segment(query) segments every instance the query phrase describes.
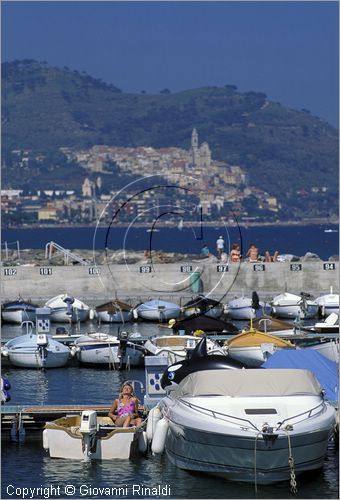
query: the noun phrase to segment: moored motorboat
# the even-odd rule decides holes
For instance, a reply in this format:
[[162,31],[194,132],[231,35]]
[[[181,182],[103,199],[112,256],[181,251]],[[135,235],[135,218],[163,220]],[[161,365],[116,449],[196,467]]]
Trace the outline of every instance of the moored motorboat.
[[134,313],[136,316],[146,320],[163,322],[167,321],[171,319],[175,319],[179,317],[181,310],[177,304],[170,302],[162,300],[150,300],[139,305],[134,309]]
[[305,326],[304,329],[308,331],[322,333],[338,333],[339,331],[339,318],[338,314],[334,313],[329,314],[324,321],[314,323],[314,325]]
[[146,439],[144,439],[144,423],[135,427],[116,427],[112,422],[111,418],[98,416],[95,411],[84,410],[81,415],[76,415],[63,417],[51,422],[47,422],[43,434],[43,448],[48,451],[51,458],[61,458],[87,461],[92,459],[96,460],[129,459],[146,452]]
[[85,303],[78,299],[70,296],[66,294],[61,294],[54,297],[47,301],[44,306],[51,309],[51,318],[50,318],[52,322],[83,322],[88,320],[90,308]]
[[297,295],[285,292],[274,297],[270,304],[272,308],[272,315],[282,318],[296,318],[298,317],[306,319],[312,318],[316,316],[318,312],[318,303],[310,298],[309,294],[302,293],[301,295]]
[[213,318],[219,318],[223,314],[224,308],[223,304],[220,302],[204,296],[200,295],[185,303],[182,308],[182,311],[185,317],[189,317],[197,315],[204,315]]
[[331,292],[328,294],[326,294],[316,298],[316,302],[317,302],[319,308],[319,312],[321,316],[327,316],[331,314],[331,313],[335,313],[339,316],[339,294],[334,294],[331,288]]
[[227,303],[227,313],[230,318],[234,320],[248,320],[252,319],[256,317],[256,311],[260,309],[264,305],[260,303],[259,298],[256,292],[253,291],[252,298],[246,297],[244,296],[233,299]]
[[169,321],[168,327],[177,332],[182,332],[188,335],[193,333],[198,330],[206,332],[213,332],[217,334],[232,334],[239,333],[239,329],[232,323],[220,319],[212,318],[204,315],[200,315],[187,318],[174,320],[174,319]]
[[199,371],[187,375],[158,405],[161,415],[152,437],[152,448],[155,453],[161,453],[164,449],[171,462],[179,468],[222,476],[230,480],[266,484],[287,480],[303,472],[323,467],[329,439],[335,426],[335,409],[324,401],[322,387],[310,371],[297,369],[265,369],[221,370]]
[[1,354],[9,359],[10,363],[15,366],[25,368],[55,368],[65,366],[70,356],[70,349],[61,343],[56,341],[44,334],[37,334],[32,332],[27,334],[19,336],[9,341],[3,346]]
[[[197,345],[202,339],[196,336],[182,335],[167,335],[165,336],[159,336],[151,338],[145,342],[144,347],[148,352],[156,356],[167,356],[169,365],[189,357]],[[223,349],[215,342],[213,340],[207,339],[206,343],[207,347],[207,354],[216,354],[225,355]]]
[[224,343],[224,348],[227,354],[232,358],[242,363],[248,367],[260,367],[277,349],[287,349],[285,348],[295,349],[295,346],[290,342],[271,334],[258,331],[259,330],[251,329],[250,330],[240,333]]
[[112,300],[96,307],[95,310],[96,315],[99,322],[108,323],[123,323],[131,321],[133,318],[133,309],[131,305],[121,301],[117,300]]
[[94,365],[101,365],[109,367],[120,367],[127,364],[131,366],[142,366],[144,359],[144,347],[127,340],[127,335],[121,334],[119,340],[117,337],[108,335],[105,333],[98,332],[80,336],[74,343],[72,353],[81,364]]
[[39,306],[35,304],[30,301],[26,301],[19,295],[17,299],[13,301],[6,302],[1,305],[1,315],[4,322],[21,324],[24,321],[30,321],[34,322],[36,318],[35,319],[36,310]]

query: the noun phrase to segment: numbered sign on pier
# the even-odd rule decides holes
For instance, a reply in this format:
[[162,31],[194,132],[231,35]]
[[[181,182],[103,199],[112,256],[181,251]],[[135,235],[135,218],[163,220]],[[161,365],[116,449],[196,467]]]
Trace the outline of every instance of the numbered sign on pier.
[[323,269],[326,270],[335,270],[336,267],[334,262],[325,262],[327,263],[323,263]]
[[17,269],[15,268],[4,268],[3,270],[4,276],[16,276],[17,274]]
[[253,264],[253,270],[257,272],[265,271],[265,264],[259,263],[257,264]]
[[293,271],[301,271],[302,269],[302,264],[298,263],[294,263],[290,264],[290,270]]
[[192,272],[192,266],[190,265],[182,265],[180,269],[182,273],[188,273]]
[[216,269],[218,273],[221,273],[228,272],[229,268],[228,269],[228,264],[219,264],[218,266],[217,264],[217,269]]
[[48,267],[42,267],[39,269],[40,275],[46,276],[48,276],[52,275],[52,268]]
[[97,275],[101,274],[101,268],[97,267],[89,267],[89,274],[92,275]]
[[151,266],[146,265],[144,266],[140,266],[139,270],[141,274],[142,273],[151,273],[152,271],[152,270]]

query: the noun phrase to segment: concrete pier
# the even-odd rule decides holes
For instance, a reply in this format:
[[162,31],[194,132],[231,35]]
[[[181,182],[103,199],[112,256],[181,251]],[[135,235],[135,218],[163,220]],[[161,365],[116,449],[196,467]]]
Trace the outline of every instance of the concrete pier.
[[316,296],[329,292],[332,286],[334,293],[339,293],[339,263],[318,260],[298,262],[253,263],[245,262],[240,264],[232,263],[228,265],[217,262],[200,260],[184,262],[151,265],[147,263],[103,265],[69,266],[56,266],[50,265],[1,267],[1,293],[2,301],[15,299],[19,294],[26,300],[30,298],[34,302],[43,303],[50,298],[61,293],[67,293],[83,300],[93,306],[116,297],[121,299],[128,298],[135,301],[161,297],[179,303],[183,297],[190,297],[200,292],[222,301],[244,294],[247,295],[256,290],[260,297],[269,299],[276,294],[286,291],[293,293],[308,292]]

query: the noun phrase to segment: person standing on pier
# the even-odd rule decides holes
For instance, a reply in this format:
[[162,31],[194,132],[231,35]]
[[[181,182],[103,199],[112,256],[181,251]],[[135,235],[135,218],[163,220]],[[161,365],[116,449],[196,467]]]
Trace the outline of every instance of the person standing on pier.
[[219,237],[216,242],[217,256],[217,257],[220,261],[221,258],[221,254],[224,252],[224,248],[225,244],[224,240],[222,236],[219,236]]

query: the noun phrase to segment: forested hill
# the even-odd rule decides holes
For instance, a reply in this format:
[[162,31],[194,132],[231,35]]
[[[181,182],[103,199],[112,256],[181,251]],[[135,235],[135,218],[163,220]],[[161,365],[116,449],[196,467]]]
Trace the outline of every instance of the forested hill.
[[309,111],[289,109],[276,102],[269,102],[264,93],[250,92],[240,93],[234,85],[194,89],[172,94],[167,88],[156,95],[126,93],[112,85],[65,67],[60,69],[30,60],[2,63],[2,143],[4,160],[13,149],[31,149],[39,151],[51,151],[61,147],[85,148],[100,144],[128,147],[142,146],[165,147],[173,146],[189,149],[192,129],[196,127],[201,142],[208,142],[214,159],[241,166],[247,171],[251,184],[260,187],[277,196],[300,188],[308,190],[315,186],[324,186],[334,193],[338,188],[338,131],[326,122],[311,115]]

